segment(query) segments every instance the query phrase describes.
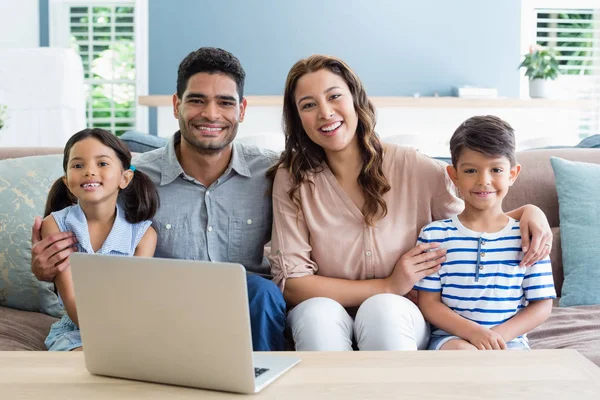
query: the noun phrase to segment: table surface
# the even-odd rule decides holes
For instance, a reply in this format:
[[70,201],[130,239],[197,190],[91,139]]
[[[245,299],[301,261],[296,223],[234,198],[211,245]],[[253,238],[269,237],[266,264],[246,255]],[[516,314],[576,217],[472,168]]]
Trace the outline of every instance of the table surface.
[[[534,351],[360,352],[297,352],[303,361],[255,396],[264,399],[396,399],[400,398],[415,399],[442,398],[446,400],[459,399],[593,399],[600,400],[600,368],[574,350],[534,350]],[[83,352],[58,353],[52,352],[0,352],[0,399],[196,399],[224,399],[245,396],[241,395],[104,377],[91,375],[84,366]]]

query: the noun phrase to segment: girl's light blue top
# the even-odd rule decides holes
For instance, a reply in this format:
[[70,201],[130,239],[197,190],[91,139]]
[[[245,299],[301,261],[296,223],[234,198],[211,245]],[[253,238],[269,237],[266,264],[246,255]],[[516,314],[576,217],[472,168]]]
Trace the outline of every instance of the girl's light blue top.
[[78,241],[77,246],[77,252],[94,253],[108,255],[116,255],[129,256],[133,255],[138,244],[145,233],[152,223],[150,220],[132,224],[125,219],[125,213],[121,206],[117,204],[116,217],[112,228],[108,236],[100,249],[95,253],[91,244],[86,216],[81,208],[78,204],[53,213],[52,214],[61,232],[70,231],[74,233]]

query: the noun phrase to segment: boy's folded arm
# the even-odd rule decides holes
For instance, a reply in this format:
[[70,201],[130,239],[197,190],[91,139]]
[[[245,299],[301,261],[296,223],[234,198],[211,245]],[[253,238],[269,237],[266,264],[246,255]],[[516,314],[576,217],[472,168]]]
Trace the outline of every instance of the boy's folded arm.
[[520,336],[529,332],[541,324],[549,317],[552,310],[552,298],[532,301],[521,311],[507,321],[490,329],[501,335],[505,342],[508,342]]
[[477,323],[464,318],[452,310],[441,301],[441,291],[426,291],[420,290],[418,294],[418,305],[426,320],[438,328],[444,331],[468,341],[472,334],[482,329]]

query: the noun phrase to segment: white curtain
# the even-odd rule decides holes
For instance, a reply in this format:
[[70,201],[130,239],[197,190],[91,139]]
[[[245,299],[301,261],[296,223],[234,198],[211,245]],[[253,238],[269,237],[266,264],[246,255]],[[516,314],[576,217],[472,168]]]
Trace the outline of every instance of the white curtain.
[[86,127],[84,81],[82,62],[80,57],[73,49],[49,48],[30,48],[26,49],[0,49],[0,105],[6,106],[4,126],[0,130],[0,147],[17,146],[29,147],[44,146],[63,146],[71,135]]

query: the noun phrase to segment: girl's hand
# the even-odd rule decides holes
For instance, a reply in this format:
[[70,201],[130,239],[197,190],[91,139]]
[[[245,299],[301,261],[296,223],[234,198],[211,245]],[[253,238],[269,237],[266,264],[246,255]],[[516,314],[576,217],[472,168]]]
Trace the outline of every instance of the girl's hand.
[[507,347],[505,342],[501,335],[496,332],[482,327],[478,327],[478,329],[473,331],[466,340],[467,340],[479,350],[505,350]]
[[545,258],[550,254],[553,236],[549,224],[545,215],[538,207],[532,206],[526,206],[520,220],[520,226],[522,241],[522,249],[525,254],[519,265],[529,267],[532,265]]
[[386,279],[389,292],[403,296],[407,294],[419,280],[438,271],[441,263],[445,260],[446,249],[440,248],[438,243],[429,243],[425,244],[419,244],[400,257],[394,268],[392,274]]

